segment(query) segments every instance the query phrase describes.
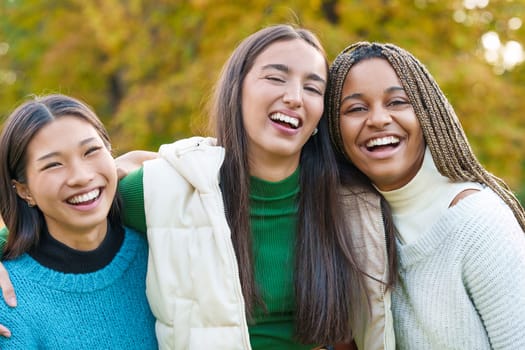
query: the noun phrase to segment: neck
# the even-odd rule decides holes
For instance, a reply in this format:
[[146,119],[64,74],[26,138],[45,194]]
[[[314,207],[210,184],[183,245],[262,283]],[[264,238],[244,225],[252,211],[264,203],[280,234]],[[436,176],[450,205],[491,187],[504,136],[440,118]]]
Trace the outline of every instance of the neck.
[[58,225],[50,220],[46,220],[49,233],[54,239],[73,249],[81,251],[89,251],[98,248],[105,237],[107,232],[107,219],[102,222],[93,226],[85,227],[73,226],[71,227],[62,225]]
[[258,159],[250,162],[250,175],[267,181],[274,182],[280,181],[287,178],[294,173],[299,165],[299,159],[300,155],[297,155],[294,160],[289,158],[276,160],[264,159]]

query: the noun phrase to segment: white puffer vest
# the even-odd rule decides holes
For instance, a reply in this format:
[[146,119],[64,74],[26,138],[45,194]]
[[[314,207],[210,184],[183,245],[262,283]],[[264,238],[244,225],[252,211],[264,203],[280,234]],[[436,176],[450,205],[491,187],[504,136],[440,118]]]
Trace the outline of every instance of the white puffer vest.
[[147,294],[153,313],[157,319],[156,332],[160,349],[173,350],[200,349],[251,350],[237,265],[229,228],[224,213],[223,203],[219,186],[219,171],[224,158],[224,148],[215,146],[215,139],[195,137],[160,147],[158,159],[144,163],[144,203],[148,230],[147,234],[150,249],[147,278]]

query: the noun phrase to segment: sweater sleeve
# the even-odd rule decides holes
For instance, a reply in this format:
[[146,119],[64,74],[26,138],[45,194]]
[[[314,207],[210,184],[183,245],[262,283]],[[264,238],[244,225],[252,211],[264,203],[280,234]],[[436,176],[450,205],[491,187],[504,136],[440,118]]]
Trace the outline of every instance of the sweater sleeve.
[[[482,320],[493,349],[525,349],[525,281],[525,235],[509,208],[501,203],[492,204],[482,213],[478,213],[476,226],[468,234],[473,243],[466,253],[464,264],[464,280],[472,301]],[[457,234],[465,234],[464,231]]]
[[7,243],[8,235],[8,231],[6,226],[5,226],[0,229],[0,251],[3,251],[4,248]]
[[144,204],[143,170],[142,167],[130,173],[125,177],[119,181],[119,192],[123,202],[123,211],[124,225],[132,228],[140,232],[145,233],[146,231],[146,222]]

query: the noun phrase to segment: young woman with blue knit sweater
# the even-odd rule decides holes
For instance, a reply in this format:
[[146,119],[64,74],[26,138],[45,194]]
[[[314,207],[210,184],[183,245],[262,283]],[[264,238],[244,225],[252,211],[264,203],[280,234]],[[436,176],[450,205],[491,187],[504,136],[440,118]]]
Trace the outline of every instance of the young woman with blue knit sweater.
[[16,291],[17,305],[13,309],[0,302],[1,321],[13,334],[8,338],[0,337],[0,349],[157,349],[154,327],[154,319],[144,293],[147,261],[147,245],[144,236],[121,226],[119,203],[116,195],[117,183],[117,172],[110,150],[110,141],[107,133],[100,121],[91,109],[80,101],[64,95],[49,95],[32,99],[19,106],[5,122],[0,139],[0,212],[9,230],[9,236],[4,252],[4,263]]
[[398,280],[392,294],[392,305],[397,349],[525,349],[525,211],[504,182],[485,170],[474,156],[455,112],[431,75],[415,57],[395,45],[363,42],[352,45],[338,55],[331,67],[327,91],[328,115],[332,140],[341,161],[342,172],[368,178],[389,203],[393,212],[399,263]]

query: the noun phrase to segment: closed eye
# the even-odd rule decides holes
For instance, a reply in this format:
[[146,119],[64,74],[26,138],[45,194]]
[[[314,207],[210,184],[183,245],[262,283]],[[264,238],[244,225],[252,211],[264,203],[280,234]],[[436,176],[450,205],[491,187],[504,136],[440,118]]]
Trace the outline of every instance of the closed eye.
[[268,76],[264,78],[271,81],[273,81],[283,83],[286,81],[282,78],[275,76]]
[[305,90],[316,93],[317,94],[321,96],[325,95],[324,94],[324,92],[318,88],[314,86],[305,86]]
[[409,104],[409,102],[404,100],[394,100],[389,103],[392,105],[400,105]]
[[51,163],[47,163],[41,168],[41,172],[42,171],[49,169],[58,167],[62,165],[61,163],[57,162],[49,162]]
[[86,157],[87,156],[91,154],[95,153],[103,147],[99,146],[92,146],[94,147],[90,147],[85,153]]

